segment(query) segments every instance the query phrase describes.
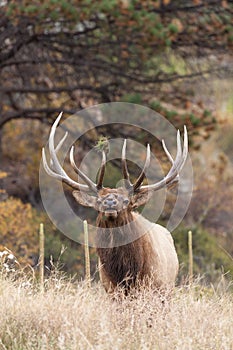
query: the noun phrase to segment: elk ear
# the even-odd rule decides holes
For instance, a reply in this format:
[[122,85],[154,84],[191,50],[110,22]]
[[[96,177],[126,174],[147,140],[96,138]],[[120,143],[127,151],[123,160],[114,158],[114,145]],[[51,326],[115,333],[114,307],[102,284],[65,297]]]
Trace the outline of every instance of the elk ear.
[[85,192],[81,191],[83,192],[76,190],[78,191],[73,191],[72,194],[77,202],[82,205],[87,207],[91,207],[95,208],[96,204],[96,197],[90,195]]
[[132,208],[137,208],[147,203],[151,197],[153,193],[153,191],[144,190],[140,190],[138,193],[134,194],[131,198]]

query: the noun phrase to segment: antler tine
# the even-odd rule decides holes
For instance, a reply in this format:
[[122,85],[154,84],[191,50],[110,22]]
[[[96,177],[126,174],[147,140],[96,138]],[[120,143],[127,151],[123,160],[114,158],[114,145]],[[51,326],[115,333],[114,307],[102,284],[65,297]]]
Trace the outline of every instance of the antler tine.
[[[162,145],[165,152],[169,160],[172,164],[173,165],[171,169],[169,171],[167,175],[167,176],[171,175],[174,170],[175,168],[176,170],[177,165],[173,159],[166,146],[164,140],[162,140]],[[181,141],[180,136],[180,132],[178,129],[177,134],[177,154],[176,158],[177,162],[178,162],[181,156],[182,152]],[[176,184],[179,180],[179,172],[176,176],[168,185],[169,188],[172,188],[174,184]]]
[[66,131],[63,137],[59,142],[55,149],[56,153],[58,152],[66,139],[68,135],[68,132]]
[[[165,144],[165,142],[166,141],[162,140],[162,145],[165,152],[169,160],[172,164],[173,165],[171,169],[169,171],[167,175],[167,176],[171,174],[177,166],[180,158],[182,154],[181,140],[180,137],[180,132],[178,129],[177,134],[177,153],[175,161],[174,161]],[[173,181],[176,181],[178,179],[179,175],[178,173],[177,176]]]
[[[187,157],[188,149],[188,143],[187,130],[185,126],[184,127],[184,140],[183,153],[182,150],[180,134],[179,129],[177,132],[177,153],[175,161],[173,161],[173,165],[168,174],[167,175],[167,176],[171,174],[172,174],[172,172],[176,171],[177,168],[181,170],[184,164]],[[178,173],[177,176],[179,175]]]
[[[45,153],[45,149],[43,147],[42,149],[42,160],[44,168],[48,175],[49,175],[56,178],[61,180],[62,179],[62,175],[60,174],[55,173],[53,170],[52,171],[48,165]],[[50,163],[52,163],[52,160],[50,160]]]
[[165,152],[169,160],[173,165],[174,161],[170,153],[167,148],[164,140],[162,138],[162,145]]
[[[66,131],[63,137],[59,142],[55,149],[55,153],[57,154],[63,144],[66,139],[68,135],[68,132]],[[54,160],[50,159],[50,166],[53,167],[53,161]]]
[[48,175],[49,175],[55,178],[64,182],[73,188],[80,190],[89,191],[90,189],[95,191],[96,193],[96,187],[94,190],[94,187],[90,187],[89,185],[81,184],[71,179],[66,173],[62,167],[57,157],[57,152],[64,142],[67,136],[67,133],[65,134],[58,144],[56,148],[55,148],[54,144],[54,140],[56,129],[59,123],[62,116],[62,111],[57,118],[52,126],[49,138],[49,143],[50,163],[52,167],[52,169],[49,167],[47,161],[44,147],[42,150],[42,160],[44,168]]
[[70,162],[75,172],[85,181],[89,188],[93,190],[95,192],[97,192],[97,185],[87,176],[79,169],[75,163],[74,158],[74,146],[72,146],[70,152]]
[[140,175],[139,176],[133,185],[133,188],[135,192],[141,185],[145,177],[146,170],[147,170],[150,164],[150,146],[148,143],[147,148],[147,154],[145,163]]
[[172,164],[172,166],[167,175],[161,180],[157,183],[145,186],[141,186],[140,189],[144,189],[156,191],[166,186],[171,184],[175,181],[176,181],[182,168],[183,167],[187,157],[188,151],[188,136],[186,127],[184,125],[184,137],[183,152],[182,150],[180,134],[179,129],[177,132],[177,152],[175,160],[174,161],[171,155],[167,149],[164,141],[162,141],[162,144],[165,152],[169,159]]
[[103,186],[103,182],[106,166],[106,155],[104,151],[102,151],[102,161],[100,170],[98,178],[97,184],[96,186],[99,191]]
[[184,141],[183,154],[182,159],[183,157],[183,162],[182,162],[181,166],[182,168],[185,163],[188,153],[188,135],[186,126],[184,124]]
[[42,152],[42,160],[44,168],[47,174],[52,177],[56,178],[56,179],[64,182],[73,188],[77,189],[78,190],[85,190],[83,191],[89,190],[88,186],[82,184],[78,184],[78,183],[74,181],[65,174],[58,173],[52,170],[51,169],[48,165],[45,153],[45,149],[43,147]]
[[[54,144],[54,140],[56,129],[59,123],[63,113],[61,112],[53,124],[50,132],[49,139],[49,150],[51,158],[51,160],[50,162],[53,166],[55,171],[57,171],[62,174],[63,174],[64,171],[60,165],[59,161],[58,161]],[[61,142],[59,142],[58,147],[62,146],[61,145]],[[63,139],[61,140],[64,140],[64,136]]]
[[122,157],[121,161],[122,165],[122,169],[123,177],[126,181],[130,188],[133,187],[133,186],[130,180],[127,164],[126,157],[126,146],[127,140],[125,139],[123,144],[122,151]]

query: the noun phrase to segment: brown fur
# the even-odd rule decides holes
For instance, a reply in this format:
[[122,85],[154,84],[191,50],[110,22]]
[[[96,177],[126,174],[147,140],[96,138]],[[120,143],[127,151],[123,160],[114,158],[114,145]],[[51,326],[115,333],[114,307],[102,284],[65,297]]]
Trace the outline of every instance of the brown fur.
[[[97,219],[98,232],[97,230],[97,246],[100,247],[107,243],[110,247],[96,249],[100,259],[100,276],[106,290],[111,291],[118,286],[124,287],[126,291],[137,283],[149,277],[152,278],[154,286],[158,288],[174,284],[175,279],[178,268],[178,262],[173,243],[172,238],[168,236],[168,260],[170,255],[174,268],[174,272],[171,279],[163,279],[163,275],[166,274],[166,266],[162,266],[163,262],[160,256],[161,247],[154,247],[153,235],[170,235],[163,227],[160,233],[159,225],[152,224],[140,215],[127,210],[118,214],[118,218],[107,218],[100,212]],[[120,245],[125,239],[126,234],[131,242],[125,245]],[[169,251],[169,247],[172,252],[172,255]],[[128,224],[127,227],[122,226]]]
[[74,190],[73,195],[80,204],[92,207],[98,211],[97,223],[97,236],[96,241],[97,251],[100,261],[100,277],[106,290],[111,291],[119,285],[125,287],[126,292],[131,286],[135,286],[137,282],[144,282],[144,280],[150,278],[155,288],[162,288],[174,285],[178,269],[178,261],[172,237],[166,229],[147,220],[140,214],[133,212],[133,209],[148,201],[148,195],[146,191],[142,191],[131,194],[124,188],[122,187],[117,189],[103,188],[98,193],[98,197],[92,196],[86,193],[82,193]]

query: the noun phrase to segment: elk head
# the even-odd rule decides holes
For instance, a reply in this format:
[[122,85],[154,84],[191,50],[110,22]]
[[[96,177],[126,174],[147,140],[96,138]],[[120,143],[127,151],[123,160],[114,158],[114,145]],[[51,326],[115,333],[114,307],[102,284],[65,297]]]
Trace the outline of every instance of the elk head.
[[103,182],[106,164],[106,155],[104,151],[102,153],[102,162],[96,184],[80,170],[75,163],[74,158],[74,146],[71,147],[70,154],[70,162],[74,170],[86,184],[78,183],[69,177],[62,167],[57,157],[57,153],[67,136],[67,132],[57,146],[54,145],[54,138],[57,126],[62,116],[61,112],[52,126],[49,139],[50,166],[48,165],[44,148],[42,151],[42,156],[44,168],[47,174],[71,186],[74,190],[73,195],[77,202],[84,206],[91,207],[98,211],[99,215],[106,217],[111,221],[126,213],[130,214],[133,209],[145,204],[149,199],[153,192],[167,186],[171,186],[178,181],[179,174],[186,160],[188,151],[188,140],[186,127],[184,127],[184,134],[183,151],[181,144],[180,131],[177,132],[177,154],[174,160],[167,149],[164,141],[162,139],[162,146],[168,158],[172,165],[166,176],[158,182],[147,185],[143,185],[143,181],[147,170],[150,164],[150,147],[148,143],[147,148],[147,154],[144,166],[140,174],[134,183],[131,183],[127,166],[126,157],[126,139],[122,148],[122,171],[125,184],[121,187],[113,189],[104,187]]

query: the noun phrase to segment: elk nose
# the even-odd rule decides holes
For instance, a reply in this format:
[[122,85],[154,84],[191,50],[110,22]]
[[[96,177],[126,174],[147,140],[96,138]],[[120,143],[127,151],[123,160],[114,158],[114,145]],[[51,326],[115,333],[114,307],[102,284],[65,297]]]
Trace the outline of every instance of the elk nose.
[[108,197],[110,198],[106,198],[104,201],[104,205],[107,207],[115,207],[117,204],[117,202],[115,198],[113,197]]

